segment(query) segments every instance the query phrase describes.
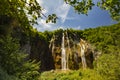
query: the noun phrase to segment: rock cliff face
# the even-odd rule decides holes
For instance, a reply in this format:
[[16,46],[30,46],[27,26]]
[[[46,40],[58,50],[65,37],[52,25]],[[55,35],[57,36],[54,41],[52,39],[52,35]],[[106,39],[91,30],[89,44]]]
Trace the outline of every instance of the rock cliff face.
[[21,49],[23,51],[28,54],[28,58],[27,59],[35,60],[36,62],[40,62],[40,73],[41,71],[45,71],[49,70],[54,69],[54,64],[51,50],[49,48],[49,42],[45,39],[44,35],[39,34],[39,32],[34,32],[30,30],[30,31],[25,32],[21,29],[20,29],[18,26],[16,30],[16,28],[13,29],[13,33],[14,33],[12,36],[18,39],[20,43]]
[[53,59],[51,51],[50,51],[48,46],[49,46],[47,42],[43,39],[40,38],[42,37],[38,37],[37,34],[35,37],[31,38],[31,42],[30,45],[31,43],[31,48],[30,59],[35,59],[36,61],[40,61],[41,62],[40,67],[40,71],[44,71],[54,69],[54,66]]
[[[52,37],[48,36],[46,37],[45,38],[45,34],[42,33],[42,35],[37,32],[28,31],[28,33],[23,33],[25,32],[20,30],[22,29],[15,29],[14,32],[16,34],[12,36],[19,38],[17,39],[21,39],[20,40],[21,49],[25,51],[25,52],[29,54],[29,59],[36,60],[37,62],[41,62],[40,69],[40,71],[44,71],[54,69],[62,69],[62,47],[63,39],[62,41],[63,34],[64,32],[64,47],[66,56],[65,59],[65,64],[67,69],[76,69],[90,67],[88,68],[93,68],[93,59],[94,61],[93,55],[94,55],[92,50],[90,44],[87,43],[87,41],[83,40],[79,33],[72,33],[62,30],[59,32],[54,33],[50,36]],[[48,38],[48,37],[49,37],[49,41]]]
[[[93,54],[92,49],[90,45],[91,44],[88,44],[85,40],[81,39],[80,40],[80,51],[81,63],[82,61],[83,68],[90,67],[88,68],[93,68],[93,64],[92,66],[94,58],[93,56],[94,52]],[[84,52],[83,53],[83,51],[84,51]]]
[[[64,34],[64,40],[65,52],[66,56],[65,61],[66,59],[65,63],[66,61],[66,68],[71,69],[88,68],[86,67],[93,68],[93,58],[94,60],[93,55],[93,53],[91,48],[89,44],[84,40],[79,38],[80,39],[75,39],[74,35],[72,38],[67,32],[64,32],[65,36]],[[61,64],[62,66],[62,42],[63,44],[62,39],[62,32],[60,36],[60,34],[55,34],[51,40],[50,45],[49,47],[52,53],[53,58],[55,67],[55,69],[60,69],[62,68]]]
[[[119,27],[120,23],[109,27],[99,27],[95,29],[87,29],[83,31],[79,30],[74,30],[70,29],[64,30],[58,30],[51,32],[47,31],[43,33],[39,32],[31,27],[32,26],[27,27],[19,24],[19,21],[17,21],[14,19],[10,17],[6,16],[2,15],[4,16],[0,16],[0,21],[1,19],[0,26],[0,38],[10,35],[11,36],[14,38],[19,40],[20,47],[21,47],[20,49],[24,51],[29,55],[28,59],[36,60],[38,63],[40,60],[41,64],[40,67],[40,71],[44,71],[54,69],[61,69],[62,67],[62,60],[65,60],[65,64],[67,69],[76,69],[90,67],[88,68],[93,68],[93,62],[94,58],[96,60],[98,56],[102,54],[100,53],[115,53],[113,52],[119,53],[119,47],[120,41],[119,42],[120,35],[119,37],[120,32]],[[63,39],[62,41],[63,34],[64,32],[64,51],[61,50],[63,49],[62,47]],[[88,41],[94,45],[96,49],[93,50],[91,46],[87,41]],[[65,56],[66,55],[64,59],[62,59],[62,52],[65,52]]]

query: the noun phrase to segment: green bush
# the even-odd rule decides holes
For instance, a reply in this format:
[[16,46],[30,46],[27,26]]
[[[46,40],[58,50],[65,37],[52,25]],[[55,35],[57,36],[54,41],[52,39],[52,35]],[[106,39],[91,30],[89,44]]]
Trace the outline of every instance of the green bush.
[[72,71],[74,70],[70,71],[72,70],[68,71],[56,71],[50,72],[52,71],[47,72],[43,72],[41,75],[40,80],[104,80],[95,70],[91,69],[84,69],[86,70],[79,69],[81,70]]
[[103,80],[120,80],[120,54],[119,53],[117,54],[113,53],[115,54],[104,54],[100,57],[98,59],[94,64],[95,65],[95,69],[98,73],[99,74],[105,79]]
[[8,73],[0,67],[0,80],[21,80],[16,77],[11,75],[8,75]]
[[[12,76],[15,76],[16,77],[20,79],[21,80],[38,80],[39,74],[41,74],[37,71],[39,71],[39,65],[41,64],[34,62],[36,61],[26,60],[27,54],[23,53],[20,49],[20,47],[18,41],[9,36],[7,36],[0,39],[0,65],[6,72],[2,74],[2,77],[5,77],[8,73],[8,77],[9,79],[10,77],[12,80],[16,80],[11,77]],[[6,80],[10,80],[8,79],[3,79]]]

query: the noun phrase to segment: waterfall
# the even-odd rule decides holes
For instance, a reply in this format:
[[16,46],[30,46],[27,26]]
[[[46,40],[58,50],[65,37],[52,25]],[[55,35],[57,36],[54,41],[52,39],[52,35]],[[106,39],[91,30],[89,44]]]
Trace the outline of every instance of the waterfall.
[[81,47],[81,57],[83,68],[86,68],[87,67],[85,55],[85,51],[86,47],[85,48],[86,44],[85,46],[85,40],[84,42],[81,38],[80,49]]
[[91,48],[87,41],[86,41],[82,39],[77,39],[80,37],[78,36],[74,33],[69,33],[69,31],[65,30],[63,30],[61,34],[56,33],[52,35],[52,37],[50,41],[49,42],[49,46],[50,54],[52,54],[52,58],[54,62],[55,69],[60,69],[64,71],[65,69],[65,71],[71,69],[78,69],[82,67],[84,69],[88,67],[92,68],[93,58],[90,56],[93,56],[93,52],[91,52],[91,51],[90,47]]
[[50,42],[49,48],[53,49],[52,50],[52,54],[53,58],[55,58],[54,54],[55,44],[54,43],[55,39],[55,35],[54,34]]
[[63,32],[62,42],[62,46],[61,50],[62,48],[61,59],[62,70],[66,70],[67,68],[67,63],[65,50],[65,36]]
[[66,33],[66,37],[68,46],[67,59],[67,69],[69,69],[69,67],[68,60],[69,62],[69,57],[72,53],[71,54],[70,42],[69,40],[67,30]]
[[55,35],[53,35],[53,39],[52,46],[52,54],[54,57],[54,53],[55,45],[54,43],[55,39]]

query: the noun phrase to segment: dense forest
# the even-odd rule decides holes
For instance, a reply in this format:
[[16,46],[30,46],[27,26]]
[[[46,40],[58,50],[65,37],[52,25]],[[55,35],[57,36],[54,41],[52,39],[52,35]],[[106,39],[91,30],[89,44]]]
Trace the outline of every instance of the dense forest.
[[[25,80],[23,79],[30,80],[38,80],[38,78],[43,79],[41,80],[54,79],[58,79],[56,80],[62,79],[66,79],[73,80],[71,79],[84,80],[93,80],[91,79],[97,80],[98,78],[101,80],[119,80],[120,78],[120,70],[119,66],[120,64],[119,60],[120,54],[120,27],[120,23],[114,25],[108,26],[103,26],[95,28],[91,28],[83,30],[78,30],[70,29],[64,30],[60,29],[53,31],[49,31],[39,32],[35,29],[31,28],[20,27],[18,26],[12,27],[9,25],[13,25],[10,21],[9,17],[5,16],[3,16],[0,18],[5,17],[4,19],[5,19],[0,26],[0,53],[0,79],[3,80],[11,80],[15,79]],[[62,36],[61,34],[66,31],[67,31],[69,39],[72,39],[72,41],[79,41],[80,39],[81,38],[85,40],[91,45],[91,49],[95,52],[100,52],[99,56],[96,59],[95,58],[91,64],[94,67],[89,67],[85,70],[80,67],[79,68],[75,67],[75,65],[75,64],[70,63],[72,65],[70,71],[66,72],[53,71],[45,72],[44,71],[52,70],[56,69],[55,63],[53,58],[51,49],[49,48],[50,42],[54,34],[56,36],[57,40],[55,43],[56,45],[61,46],[61,40]],[[59,51],[61,49],[58,49],[58,53]],[[88,59],[91,60],[92,58]]]
[[[0,80],[120,80],[120,61],[119,63],[120,57],[120,23],[108,26],[102,26],[95,28],[90,28],[83,30],[65,29],[67,30],[60,29],[53,31],[48,31],[40,32],[33,28],[33,24],[37,24],[36,20],[39,18],[42,18],[42,15],[46,17],[46,23],[51,22],[56,23],[57,16],[54,14],[50,15],[49,14],[47,18],[44,14],[42,14],[42,8],[38,3],[36,0],[29,0],[31,1],[22,0],[16,1],[18,0],[1,0],[0,3]],[[105,10],[106,10],[110,11],[111,15],[112,18],[118,20],[119,22],[120,17],[119,11],[120,13],[119,4],[120,2],[117,0],[106,0],[106,2],[102,0],[102,2],[97,4],[99,5],[98,6]],[[96,4],[93,4],[92,0],[88,0],[88,3],[84,0],[80,2],[76,0],[63,0],[67,3],[73,7],[80,14],[86,14],[87,16],[87,12]],[[65,36],[65,42],[66,52],[70,54],[68,58],[68,70],[61,70],[61,57],[62,59],[61,52],[61,47],[63,36],[63,32]],[[79,43],[83,44],[81,43],[82,39],[86,44],[87,42],[88,47],[85,53],[86,63],[87,65],[84,69],[82,66],[82,59],[80,55],[80,50]],[[83,5],[85,7],[79,7],[79,5]]]

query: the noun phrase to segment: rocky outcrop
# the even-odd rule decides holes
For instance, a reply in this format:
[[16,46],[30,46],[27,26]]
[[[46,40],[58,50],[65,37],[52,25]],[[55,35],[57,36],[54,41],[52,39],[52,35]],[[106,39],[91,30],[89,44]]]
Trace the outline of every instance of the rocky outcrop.
[[[71,38],[67,35],[69,35],[71,34],[67,34],[65,31],[65,52],[67,56],[66,57],[67,62],[66,65],[67,65],[69,69],[78,69],[83,67],[83,65],[85,66],[86,64],[86,67],[93,68],[93,61],[94,59],[92,49],[90,45],[91,44],[89,44],[84,40],[79,38],[79,41],[77,38],[75,42],[75,37]],[[55,69],[61,69],[61,56],[62,58],[61,54],[61,50],[62,36],[60,35],[55,34],[58,36],[54,36],[54,40],[52,37],[52,44],[51,42],[49,47],[51,50],[54,61]],[[85,52],[82,52],[82,47],[84,47],[83,51]],[[83,55],[85,60],[84,62],[83,57]],[[85,64],[82,63],[85,62]]]
[[36,35],[35,37],[31,38],[31,42],[30,45],[31,43],[31,48],[30,59],[35,59],[38,63],[40,60],[41,65],[40,63],[40,71],[45,71],[49,70],[54,69],[54,66],[52,54],[50,50],[49,51],[49,46],[47,42],[43,39],[40,39],[42,38]]

